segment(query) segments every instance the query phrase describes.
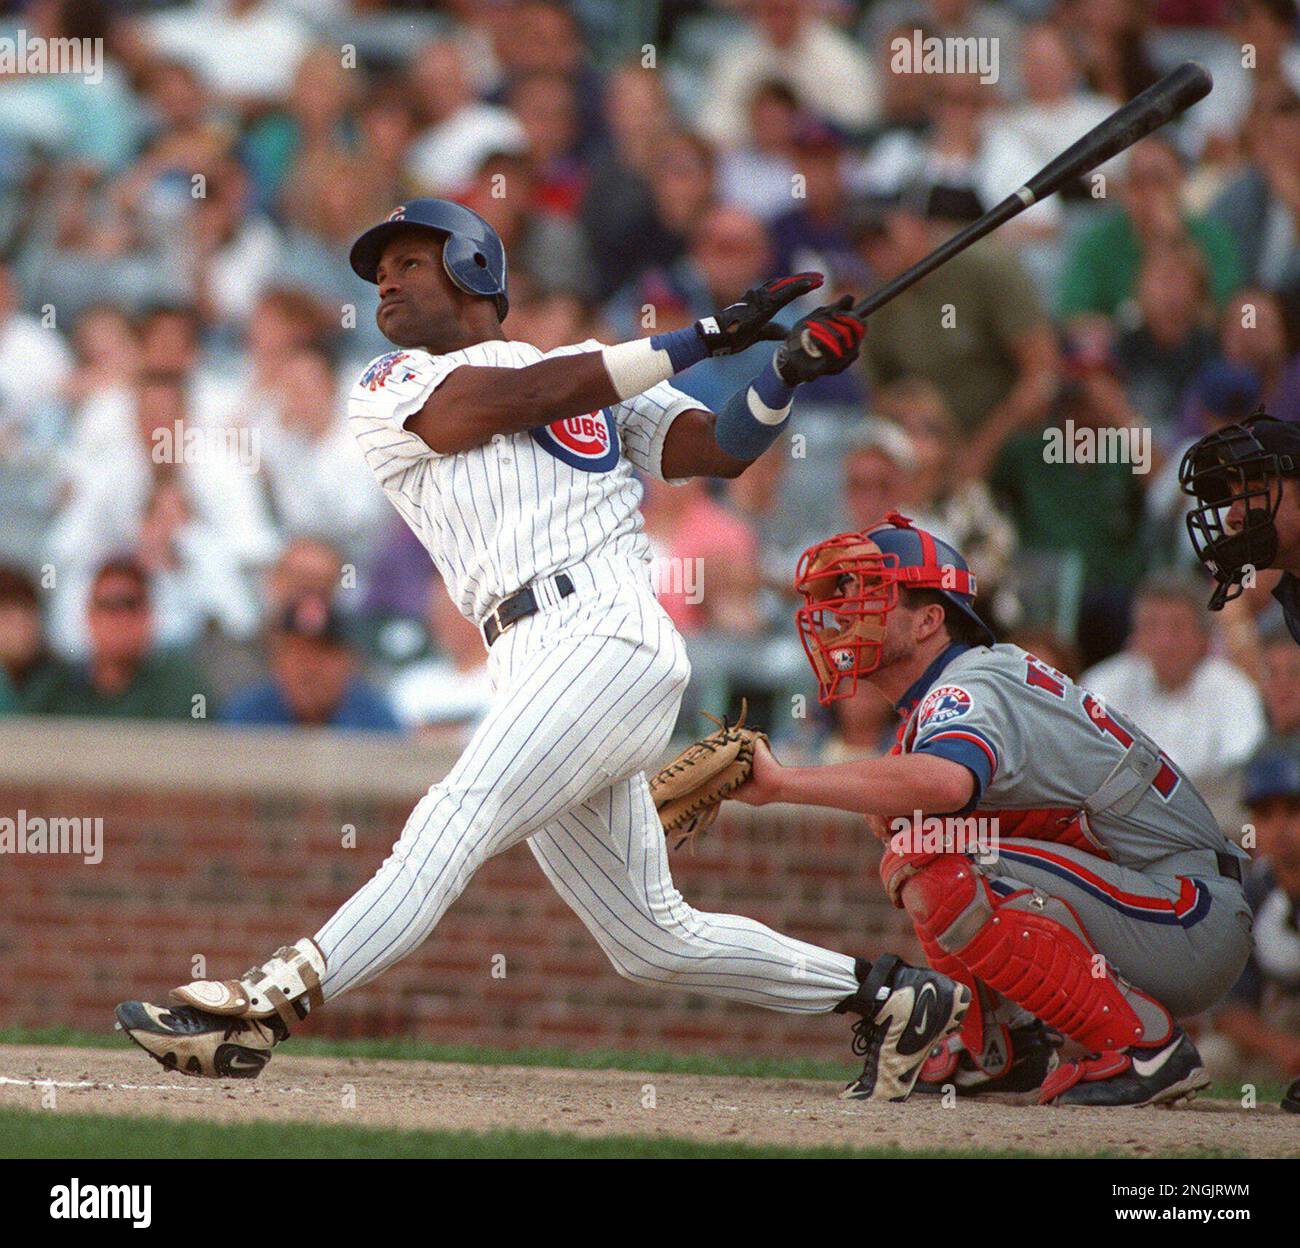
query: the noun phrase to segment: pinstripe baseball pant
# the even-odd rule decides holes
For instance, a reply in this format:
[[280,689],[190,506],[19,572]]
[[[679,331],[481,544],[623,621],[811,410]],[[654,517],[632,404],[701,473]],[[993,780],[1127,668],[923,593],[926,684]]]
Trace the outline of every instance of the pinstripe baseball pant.
[[525,838],[544,872],[624,977],[791,1012],[824,1013],[857,989],[853,959],[776,933],[750,918],[697,912],[684,901],[672,883],[663,836],[643,770],[657,759],[669,739],[690,670],[680,637],[654,598],[645,565],[595,560],[567,569],[577,592],[559,601],[547,581],[537,587],[544,609],[507,629],[488,655],[496,702],[446,779],[433,786],[413,811],[392,852],[376,873],[314,937],[328,961],[322,988],[327,999],[373,978],[421,945],[482,863]]

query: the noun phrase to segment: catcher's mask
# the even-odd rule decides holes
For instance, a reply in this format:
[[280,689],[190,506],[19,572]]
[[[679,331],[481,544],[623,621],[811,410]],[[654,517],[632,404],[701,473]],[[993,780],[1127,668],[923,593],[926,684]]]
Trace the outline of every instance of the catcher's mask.
[[[1182,489],[1196,501],[1185,517],[1193,548],[1217,581],[1208,606],[1216,611],[1243,592],[1242,581],[1248,570],[1270,567],[1276,557],[1278,542],[1275,518],[1282,499],[1284,478],[1300,476],[1300,426],[1259,413],[1243,423],[1230,425],[1203,437],[1187,451],[1180,465],[1179,478]],[[1228,529],[1228,512],[1237,502],[1242,505],[1239,527]]]
[[897,605],[899,586],[934,589],[978,626],[983,644],[992,645],[995,637],[973,609],[977,581],[958,552],[897,512],[890,512],[882,522],[864,531],[840,534],[808,548],[799,559],[794,585],[805,601],[795,614],[800,637],[819,684],[819,700],[823,706],[856,693],[859,678],[879,668],[888,613]]

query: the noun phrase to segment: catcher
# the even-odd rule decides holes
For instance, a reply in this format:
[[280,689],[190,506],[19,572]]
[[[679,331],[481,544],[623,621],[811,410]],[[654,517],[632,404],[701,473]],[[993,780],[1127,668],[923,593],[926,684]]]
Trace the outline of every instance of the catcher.
[[[1125,718],[1019,647],[999,644],[974,610],[976,582],[960,554],[895,512],[866,532],[835,536],[806,550],[797,570],[799,632],[819,683],[820,701],[885,694],[904,721],[891,756],[820,767],[782,767],[762,739],[755,740],[747,779],[728,773],[724,782],[738,800],[754,805],[782,802],[831,807],[890,821],[881,875],[891,901],[907,911],[932,967],[973,990],[959,1037],[933,1048],[917,1086],[929,1091],[951,1083],[964,1094],[1035,1097],[1043,1103],[1130,1106],[1176,1101],[1209,1083],[1197,1051],[1174,1017],[1199,1012],[1226,995],[1247,962],[1252,918],[1241,885],[1243,853],[1227,841],[1189,780]],[[964,851],[972,814],[994,829],[996,857]],[[1088,1056],[1060,1064],[1053,1031],[1079,1043]],[[928,834],[939,815],[949,841]]]

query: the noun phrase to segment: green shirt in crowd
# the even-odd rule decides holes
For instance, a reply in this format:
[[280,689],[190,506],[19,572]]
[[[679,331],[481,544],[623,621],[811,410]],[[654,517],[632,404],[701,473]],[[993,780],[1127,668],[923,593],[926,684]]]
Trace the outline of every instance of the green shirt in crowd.
[[992,470],[990,486],[1016,526],[1018,545],[1027,551],[1080,553],[1086,589],[1109,585],[1135,586],[1145,570],[1143,544],[1134,538],[1142,526],[1143,490],[1140,478],[1127,463],[1071,464],[1047,463],[1042,433],[1017,435],[1005,443]]
[[[1135,293],[1142,255],[1127,211],[1115,209],[1082,233],[1066,260],[1059,297],[1059,311],[1063,319],[1086,313],[1100,313],[1111,317]],[[1217,306],[1223,306],[1230,294],[1245,280],[1235,240],[1222,224],[1206,216],[1191,216],[1184,221],[1189,236],[1204,258],[1211,297]]]
[[992,239],[973,246],[872,315],[861,355],[873,389],[905,376],[919,376],[932,382],[946,398],[962,435],[977,431],[1014,385],[1018,371],[1014,345],[1029,332],[1048,323],[1037,290],[1013,254]]
[[182,651],[162,651],[147,658],[128,687],[115,695],[101,694],[91,682],[88,668],[82,664],[61,664],[57,675],[43,692],[38,704],[28,708],[37,713],[96,718],[177,720],[194,718],[194,700],[197,695],[204,698],[205,717],[210,718],[215,710],[208,685],[196,664]]

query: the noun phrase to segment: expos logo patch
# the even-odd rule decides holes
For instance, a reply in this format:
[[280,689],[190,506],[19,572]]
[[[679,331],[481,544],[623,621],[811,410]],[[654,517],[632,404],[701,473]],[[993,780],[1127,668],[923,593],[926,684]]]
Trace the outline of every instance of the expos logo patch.
[[607,471],[615,466],[620,456],[616,423],[606,409],[601,411],[557,421],[548,426],[530,431],[531,435],[546,451],[570,466],[583,471],[594,472]]
[[960,686],[944,685],[931,690],[922,703],[918,714],[917,731],[933,725],[942,725],[967,714],[972,708],[973,700],[969,692]]

